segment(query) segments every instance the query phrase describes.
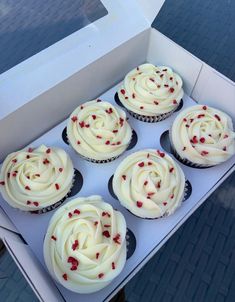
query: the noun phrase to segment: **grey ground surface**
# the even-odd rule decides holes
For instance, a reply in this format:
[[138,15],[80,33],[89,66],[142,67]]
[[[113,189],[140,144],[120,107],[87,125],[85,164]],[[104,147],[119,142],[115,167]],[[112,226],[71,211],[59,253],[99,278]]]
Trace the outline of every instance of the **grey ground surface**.
[[[235,175],[233,173],[172,237],[167,243],[129,283],[126,287],[127,301],[132,302],[144,301],[161,302],[173,301],[178,302],[223,302],[235,302]],[[156,28],[182,46],[235,81],[235,0],[167,0],[153,24]],[[36,301],[36,298],[8,254],[6,253],[0,259],[0,301],[14,302],[19,301],[25,302],[30,301]],[[15,16],[17,23],[21,12],[20,10]],[[15,65],[14,53],[12,53],[12,61]],[[16,3],[24,2],[31,3],[33,2],[21,0]],[[0,0],[0,4],[4,2],[17,2]],[[0,63],[3,58],[0,50]],[[67,19],[71,15],[68,11]],[[61,3],[64,1],[55,1]]]

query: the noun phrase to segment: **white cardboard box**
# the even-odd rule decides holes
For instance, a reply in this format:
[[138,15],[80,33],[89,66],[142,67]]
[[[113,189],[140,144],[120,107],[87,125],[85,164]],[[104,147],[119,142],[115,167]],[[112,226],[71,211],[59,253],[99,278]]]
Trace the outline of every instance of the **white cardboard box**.
[[[112,100],[116,88],[108,90],[122,80],[128,71],[139,64],[147,61],[157,64],[163,64],[171,66],[183,77],[185,92],[185,105],[189,107],[193,100],[212,105],[226,111],[235,119],[235,84],[231,81],[195,57],[150,26],[153,19],[160,8],[163,2],[127,0],[129,1],[117,1],[114,5],[107,1],[102,1],[109,11],[109,15],[89,26],[57,43],[49,49],[22,63],[0,77],[3,84],[0,88],[0,94],[4,104],[0,122],[0,140],[1,144],[0,159],[4,158],[6,154],[29,143],[44,132],[65,119],[74,108],[85,101],[96,97],[107,91],[105,99]],[[100,193],[116,207],[122,211],[127,219],[127,224],[137,237],[137,248],[135,253],[128,261],[124,270],[118,278],[106,288],[96,294],[75,296],[53,282],[39,261],[43,264],[42,254],[40,248],[42,232],[38,241],[31,237],[22,221],[26,218],[23,213],[16,213],[1,200],[0,223],[0,234],[14,259],[41,301],[59,301],[64,299],[62,295],[69,301],[73,301],[77,298],[83,301],[101,301],[110,299],[156,252],[180,226],[206,199],[234,169],[234,157],[221,166],[203,170],[204,177],[201,177],[201,171],[183,166],[186,177],[190,179],[193,187],[193,192],[189,200],[172,216],[161,220],[149,222],[130,216],[107,192],[99,191],[93,192],[88,185],[82,189],[81,194],[89,194]],[[82,162],[61,140],[61,130],[67,122],[63,122],[38,139],[37,143],[49,143],[62,146],[73,158],[74,162],[85,175],[91,164]],[[132,119],[130,120],[140,136],[136,149],[144,147],[160,147],[158,137],[155,141],[144,139],[152,126]],[[156,125],[159,134],[168,128],[174,117],[170,118]],[[45,231],[50,214],[35,218],[35,227],[39,225],[39,219]],[[122,158],[108,165],[104,175],[106,181],[119,162]],[[13,232],[17,232],[15,227],[6,216],[5,212],[10,217],[29,245],[27,245]],[[161,230],[153,241],[146,232],[156,228]],[[80,46],[75,43],[76,39],[84,41]],[[33,221],[30,217],[26,224],[32,225]],[[203,188],[197,193],[194,187]],[[144,233],[145,240],[141,242],[141,238]],[[89,32],[90,38],[85,38]],[[96,33],[103,33],[96,37]]]

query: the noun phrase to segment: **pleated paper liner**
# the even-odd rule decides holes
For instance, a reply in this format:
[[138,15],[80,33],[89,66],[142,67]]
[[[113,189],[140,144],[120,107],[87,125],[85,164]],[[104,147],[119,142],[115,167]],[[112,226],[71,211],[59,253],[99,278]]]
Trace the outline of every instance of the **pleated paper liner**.
[[[184,195],[182,201],[183,202],[184,202],[189,199],[192,193],[192,186],[189,180],[186,180],[185,183],[184,191]],[[108,183],[108,189],[111,196],[115,199],[119,201],[119,200],[115,193],[114,194],[113,185],[113,179],[114,175],[112,175],[109,180]],[[158,219],[162,217],[166,217],[168,216],[166,212],[163,216],[162,216],[158,218],[148,218],[140,217],[134,214],[130,211],[127,209],[131,214],[138,218],[150,220]],[[180,203],[178,207],[180,207]],[[171,215],[174,214],[173,212]]]
[[53,210],[57,208],[65,202],[67,198],[71,197],[77,194],[81,189],[83,185],[83,177],[81,173],[81,172],[76,169],[74,169],[74,175],[72,185],[69,192],[68,192],[64,198],[57,202],[52,205],[46,207],[42,209],[33,211],[30,211],[30,213],[35,214],[41,214],[46,213]]
[[173,146],[172,142],[171,144],[170,134],[169,130],[165,130],[167,131],[163,132],[160,138],[160,143],[163,149],[168,152],[174,155],[175,158],[179,161],[185,165],[189,167],[200,169],[204,169],[212,167],[213,166],[209,165],[207,166],[194,163],[185,158],[182,158],[177,152]]
[[[121,156],[124,152],[133,148],[134,148],[138,141],[138,137],[136,132],[133,128],[132,131],[132,135],[131,140],[127,148],[122,153],[117,156],[113,157],[109,159],[102,160],[98,160],[86,157],[77,152],[78,155],[82,158],[92,163],[108,163],[113,161]],[[67,135],[67,127],[65,127],[62,132],[62,138],[63,140],[66,144],[71,146],[71,148],[73,148],[70,144]]]
[[116,93],[114,97],[116,103],[120,106],[124,108],[128,111],[130,115],[138,120],[143,121],[141,122],[154,123],[159,122],[164,120],[170,116],[175,112],[180,110],[183,106],[183,99],[182,99],[177,107],[171,111],[167,113],[151,116],[141,115],[130,110],[123,105],[120,100],[118,96],[118,93]]

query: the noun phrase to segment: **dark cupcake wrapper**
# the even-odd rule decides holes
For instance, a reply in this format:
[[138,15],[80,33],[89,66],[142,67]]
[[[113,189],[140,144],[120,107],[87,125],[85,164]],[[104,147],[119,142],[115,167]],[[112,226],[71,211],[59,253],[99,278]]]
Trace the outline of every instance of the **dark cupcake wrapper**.
[[[53,210],[57,208],[65,202],[68,197],[69,199],[75,180],[75,172],[74,170],[74,175],[73,177],[72,184],[69,191],[68,192],[62,199],[53,204],[43,208],[39,210],[31,211],[26,211],[32,214],[43,214]],[[25,210],[24,212],[26,212]]]
[[173,154],[177,160],[186,165],[193,168],[203,169],[213,167],[213,165],[200,164],[194,163],[186,158],[182,158],[177,152],[174,146],[172,138],[172,129],[170,129],[169,132],[169,137],[171,145],[171,149]]

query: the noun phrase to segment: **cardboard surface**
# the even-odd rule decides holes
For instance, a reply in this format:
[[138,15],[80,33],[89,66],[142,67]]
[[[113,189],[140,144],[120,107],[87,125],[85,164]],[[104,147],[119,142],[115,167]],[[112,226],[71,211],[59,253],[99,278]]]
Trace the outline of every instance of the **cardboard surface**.
[[[56,283],[56,285],[67,301],[76,301],[80,299],[85,302],[88,301],[102,301],[108,298],[132,273],[137,268],[148,258],[150,254],[156,252],[166,238],[179,224],[182,220],[200,201],[217,183],[232,167],[234,163],[234,157],[225,163],[217,167],[202,170],[188,167],[180,164],[184,171],[187,179],[192,183],[192,195],[172,216],[155,220],[146,220],[135,217],[121,206],[118,201],[111,197],[108,188],[108,181],[118,165],[124,157],[126,155],[140,149],[151,148],[161,149],[160,142],[160,137],[163,132],[169,128],[177,112],[173,116],[161,122],[154,124],[145,123],[138,121],[131,117],[129,121],[131,125],[137,133],[138,137],[138,142],[134,149],[128,151],[118,159],[113,162],[106,164],[96,164],[90,163],[82,159],[68,146],[62,141],[62,131],[66,125],[66,121],[60,124],[30,145],[35,146],[42,144],[58,146],[62,147],[68,152],[72,159],[75,167],[82,173],[84,182],[82,189],[76,196],[86,196],[94,194],[98,194],[102,195],[104,199],[122,212],[126,219],[128,228],[133,231],[137,240],[137,246],[135,251],[131,258],[127,260],[124,270],[111,284],[104,289],[96,293],[88,295],[81,295],[73,293]],[[43,240],[50,218],[54,211],[39,215],[35,215],[21,212],[10,207],[0,197],[0,204],[14,223],[41,263],[45,266],[42,253]],[[101,99],[112,102],[114,102],[113,98],[118,86],[113,88],[103,95]],[[185,95],[184,100],[184,108],[194,104],[194,101]],[[99,179],[99,181],[94,181],[94,179]],[[102,168],[102,174],[99,172]],[[32,225],[34,231],[32,234]]]

